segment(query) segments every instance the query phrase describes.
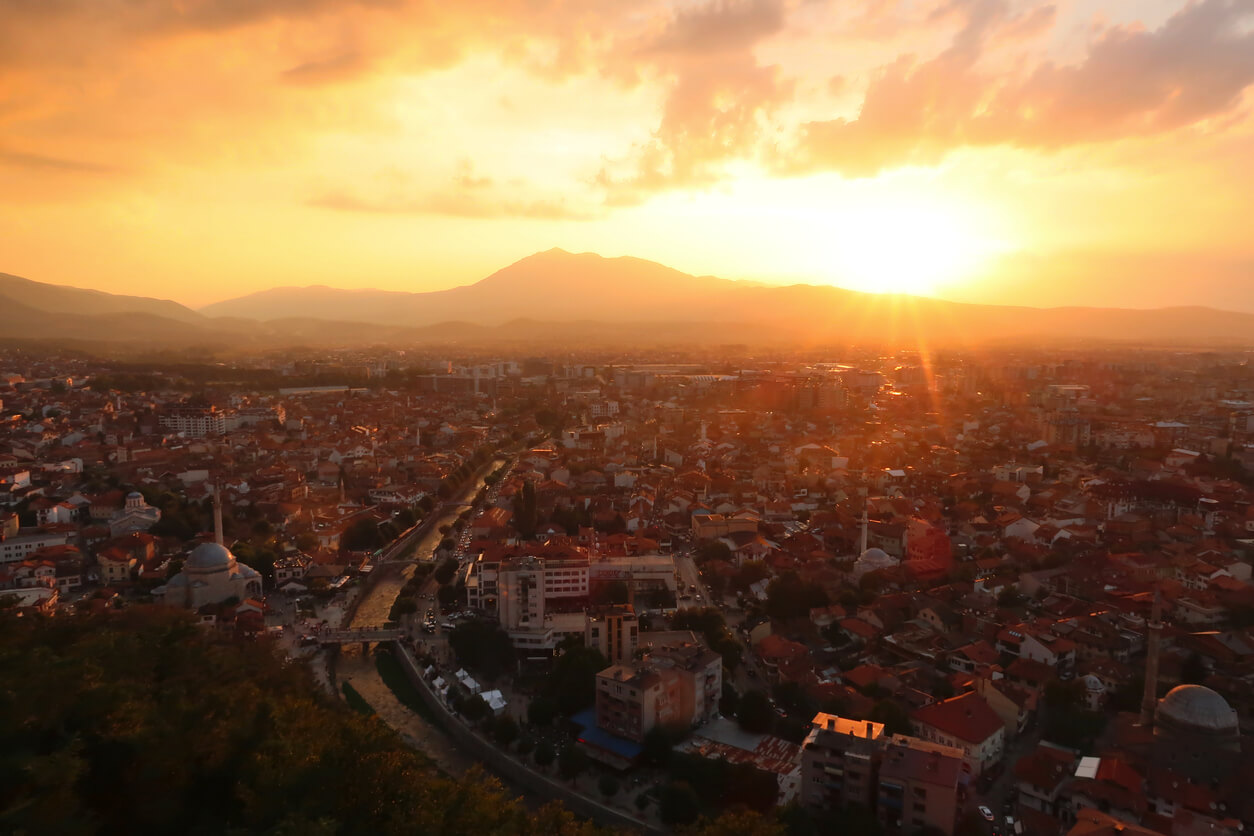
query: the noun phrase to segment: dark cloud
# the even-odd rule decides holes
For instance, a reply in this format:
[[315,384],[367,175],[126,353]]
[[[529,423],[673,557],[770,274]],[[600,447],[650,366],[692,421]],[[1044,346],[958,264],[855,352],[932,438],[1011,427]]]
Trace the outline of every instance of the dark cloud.
[[285,70],[281,74],[282,78],[289,83],[314,85],[342,81],[358,76],[368,69],[369,64],[364,55],[354,49],[326,59],[306,62]]
[[110,174],[122,171],[122,169],[116,166],[81,160],[64,158],[0,148],[0,165],[48,173],[60,172],[82,174]]

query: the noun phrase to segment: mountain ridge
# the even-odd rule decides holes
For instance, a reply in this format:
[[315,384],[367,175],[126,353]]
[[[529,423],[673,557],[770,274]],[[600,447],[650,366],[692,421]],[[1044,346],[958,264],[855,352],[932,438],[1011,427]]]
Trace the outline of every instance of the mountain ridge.
[[[522,258],[471,284],[429,292],[335,288],[324,285],[274,287],[192,310],[172,302],[50,285],[0,274],[0,298],[8,287],[18,288],[17,302],[35,310],[12,336],[65,335],[69,316],[75,328],[110,339],[229,343],[241,346],[304,344],[313,339],[324,345],[487,340],[494,342],[540,341],[686,343],[758,343],[962,345],[994,341],[1067,340],[1162,343],[1247,344],[1254,342],[1254,314],[1189,305],[1150,309],[1073,306],[1054,308],[985,305],[902,295],[881,295],[805,283],[770,285],[691,275],[658,263],[630,256],[611,257],[553,249]],[[116,317],[138,313],[158,317],[145,332],[133,319],[120,324]],[[161,321],[177,321],[178,329],[166,327]],[[110,336],[110,328],[126,329]]]

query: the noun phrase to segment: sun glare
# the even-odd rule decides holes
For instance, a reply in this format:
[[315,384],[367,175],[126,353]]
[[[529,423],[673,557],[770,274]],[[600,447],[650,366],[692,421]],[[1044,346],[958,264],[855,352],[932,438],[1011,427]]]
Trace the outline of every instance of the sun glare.
[[836,230],[831,281],[837,285],[870,292],[932,295],[947,285],[960,281],[981,265],[996,248],[979,233],[977,224],[958,207],[947,207],[919,202],[861,206],[842,217]]

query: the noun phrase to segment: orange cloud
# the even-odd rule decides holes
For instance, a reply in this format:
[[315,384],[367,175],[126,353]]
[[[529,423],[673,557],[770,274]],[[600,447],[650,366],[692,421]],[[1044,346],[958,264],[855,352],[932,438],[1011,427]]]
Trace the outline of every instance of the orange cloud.
[[802,126],[795,150],[776,162],[780,171],[833,170],[855,176],[869,176],[887,168],[910,164],[934,164],[956,147],[1002,144],[1043,149],[1159,133],[1232,112],[1254,80],[1254,33],[1241,28],[1254,14],[1254,7],[1236,0],[1208,0],[1188,5],[1153,32],[1131,26],[1112,26],[1103,32],[1081,63],[1070,67],[1043,63],[1022,77],[1009,79],[979,66],[989,43],[1008,32],[1016,36],[1044,31],[1036,13],[1008,18],[1005,3],[971,0],[967,22],[944,52],[923,64],[905,55],[880,68],[868,86],[857,118],[812,121]]

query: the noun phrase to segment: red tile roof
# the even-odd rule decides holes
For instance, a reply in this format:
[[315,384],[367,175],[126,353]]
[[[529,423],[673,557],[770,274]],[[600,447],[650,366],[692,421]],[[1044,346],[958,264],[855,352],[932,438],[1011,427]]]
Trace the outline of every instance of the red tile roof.
[[911,716],[914,722],[935,728],[951,736],[970,743],[982,743],[1004,728],[1001,720],[981,695],[969,693],[916,709]]

